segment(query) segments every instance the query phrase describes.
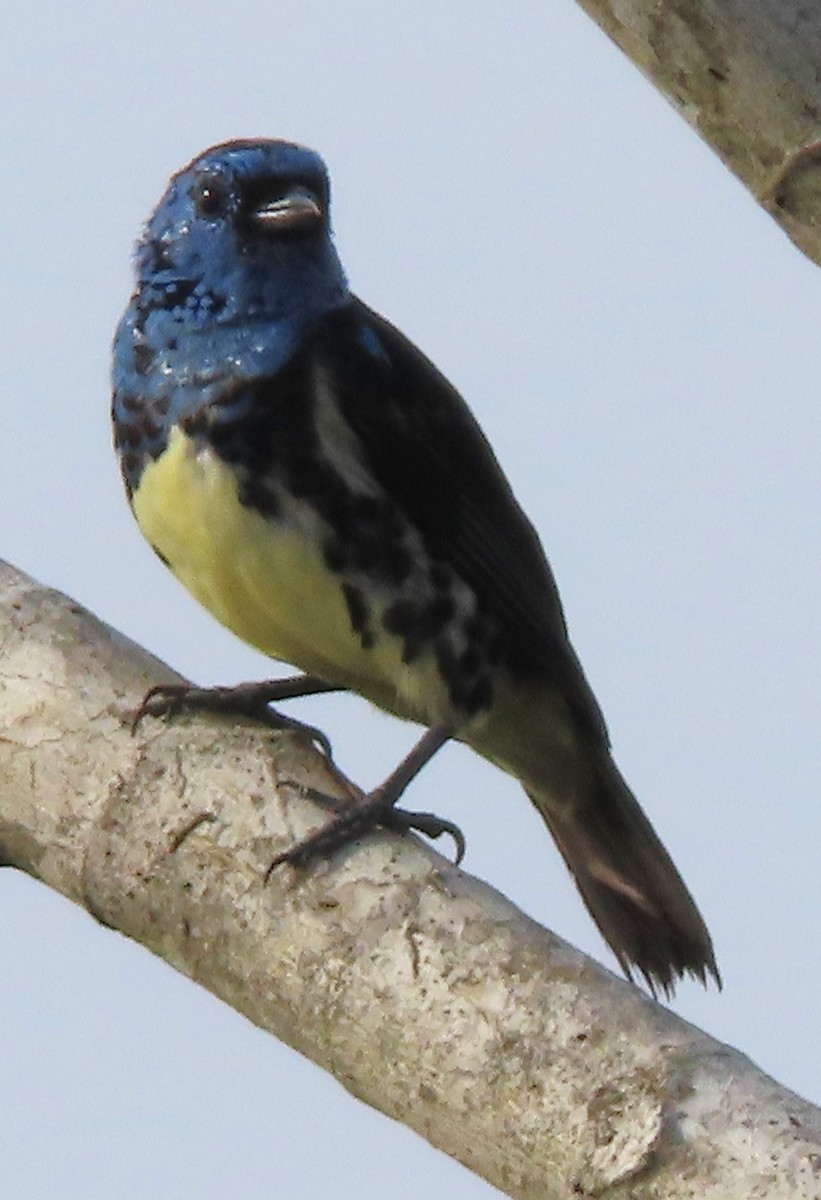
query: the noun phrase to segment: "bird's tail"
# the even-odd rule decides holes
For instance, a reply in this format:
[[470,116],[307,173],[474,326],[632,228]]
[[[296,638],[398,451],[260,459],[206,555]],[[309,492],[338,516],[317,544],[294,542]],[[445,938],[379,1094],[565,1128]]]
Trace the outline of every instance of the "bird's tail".
[[721,987],[710,935],[691,895],[671,859],[612,760],[603,754],[584,798],[571,805],[556,802],[556,798],[530,788],[527,793],[544,818],[573,877],[589,911],[629,978],[633,969],[640,971],[654,996],[659,989],[669,997],[677,979],[688,973],[706,984],[709,973]]

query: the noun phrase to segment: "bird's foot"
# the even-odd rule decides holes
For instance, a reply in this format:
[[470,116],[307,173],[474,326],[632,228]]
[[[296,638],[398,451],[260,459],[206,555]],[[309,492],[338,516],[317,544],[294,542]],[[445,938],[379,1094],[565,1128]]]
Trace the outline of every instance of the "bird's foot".
[[367,796],[350,786],[357,802],[340,812],[327,825],[276,857],[266,871],[266,880],[277,867],[285,862],[298,867],[314,857],[327,856],[378,826],[402,832],[416,831],[434,840],[446,833],[452,837],[456,848],[456,864],[462,860],[466,846],[464,835],[455,823],[431,813],[402,810],[395,807],[405,789],[422,767],[451,736],[451,729],[443,724],[430,728],[386,780]]
[[274,858],[266,872],[266,881],[277,867],[286,863],[296,867],[304,866],[312,858],[328,856],[378,827],[389,829],[402,833],[417,832],[433,840],[445,834],[452,838],[456,849],[455,863],[460,863],[465,853],[466,845],[464,834],[455,823],[431,813],[409,811],[395,807],[396,800],[387,793],[383,785],[359,800],[355,805],[340,812],[329,823]]
[[204,711],[239,716],[257,720],[276,730],[292,730],[308,736],[328,759],[332,759],[331,743],[324,732],[315,727],[286,716],[271,706],[274,702],[336,689],[314,676],[305,675],[286,679],[247,683],[232,686],[203,688],[190,685],[157,685],[147,692],[132,721],[132,733],[136,731],[141,722],[148,716],[173,719],[184,711]]

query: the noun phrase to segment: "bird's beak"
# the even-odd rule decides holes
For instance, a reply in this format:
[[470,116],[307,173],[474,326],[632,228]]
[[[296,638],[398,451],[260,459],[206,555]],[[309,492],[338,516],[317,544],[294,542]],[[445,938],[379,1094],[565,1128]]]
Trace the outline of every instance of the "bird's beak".
[[310,227],[320,221],[323,215],[322,207],[314,194],[304,187],[295,187],[284,195],[263,202],[252,212],[252,220],[264,230],[272,232],[302,230]]

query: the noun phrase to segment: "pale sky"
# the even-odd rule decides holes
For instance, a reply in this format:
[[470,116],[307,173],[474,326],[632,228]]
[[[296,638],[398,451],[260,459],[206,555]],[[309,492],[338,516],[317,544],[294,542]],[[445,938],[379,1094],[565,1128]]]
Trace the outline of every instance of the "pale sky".
[[[544,541],[562,592],[572,637],[607,716],[617,758],[690,885],[711,928],[725,982],[723,995],[683,984],[674,1007],[685,1018],[743,1050],[784,1084],[821,1103],[818,1039],[821,740],[818,335],[821,278],[713,155],[573,3],[415,0],[411,3],[92,2],[79,7],[34,0],[5,21],[0,49],[2,403],[0,555],[70,595],[196,681],[225,683],[269,674],[270,666],[199,611],[142,541],[126,506],[109,440],[108,358],[111,334],[130,293],[130,247],[171,172],[209,144],[234,136],[282,136],[314,146],[331,166],[337,244],[355,290],[413,338],[461,390],[479,418]],[[405,1200],[428,1194],[471,1200],[499,1193],[346,1093],[330,1078],[147,953],[31,880],[8,870],[0,875],[0,1155],[4,1194],[15,1199],[217,1200],[275,1194]],[[583,950],[613,966],[547,835],[518,785],[462,748],[447,748],[413,787],[413,807],[446,812],[468,835],[467,867]],[[352,698],[326,697],[292,708],[329,732],[343,769],[367,786],[384,777],[416,732]]]

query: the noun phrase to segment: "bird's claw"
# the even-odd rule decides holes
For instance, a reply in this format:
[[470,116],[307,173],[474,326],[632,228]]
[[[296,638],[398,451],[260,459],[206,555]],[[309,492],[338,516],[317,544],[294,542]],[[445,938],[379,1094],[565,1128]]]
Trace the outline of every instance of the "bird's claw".
[[458,866],[462,861],[466,851],[466,838],[460,827],[450,820],[431,813],[394,809],[390,817],[386,817],[383,822],[387,826],[402,832],[418,832],[433,841],[444,835],[452,837],[456,852],[454,862]]
[[339,814],[327,824],[275,857],[266,870],[265,876],[266,882],[278,866],[285,864],[301,867],[314,857],[329,857],[335,852],[379,826],[402,833],[417,832],[431,839],[436,839],[445,834],[452,837],[456,850],[455,865],[462,861],[466,848],[466,840],[461,830],[455,823],[431,813],[407,811],[395,807],[393,802],[385,799],[377,792],[367,796],[355,806]]
[[137,730],[144,719],[150,715],[159,718],[176,716],[184,709],[189,692],[199,690],[183,685],[156,685],[149,689],[134,714],[131,725],[131,734],[136,734]]

